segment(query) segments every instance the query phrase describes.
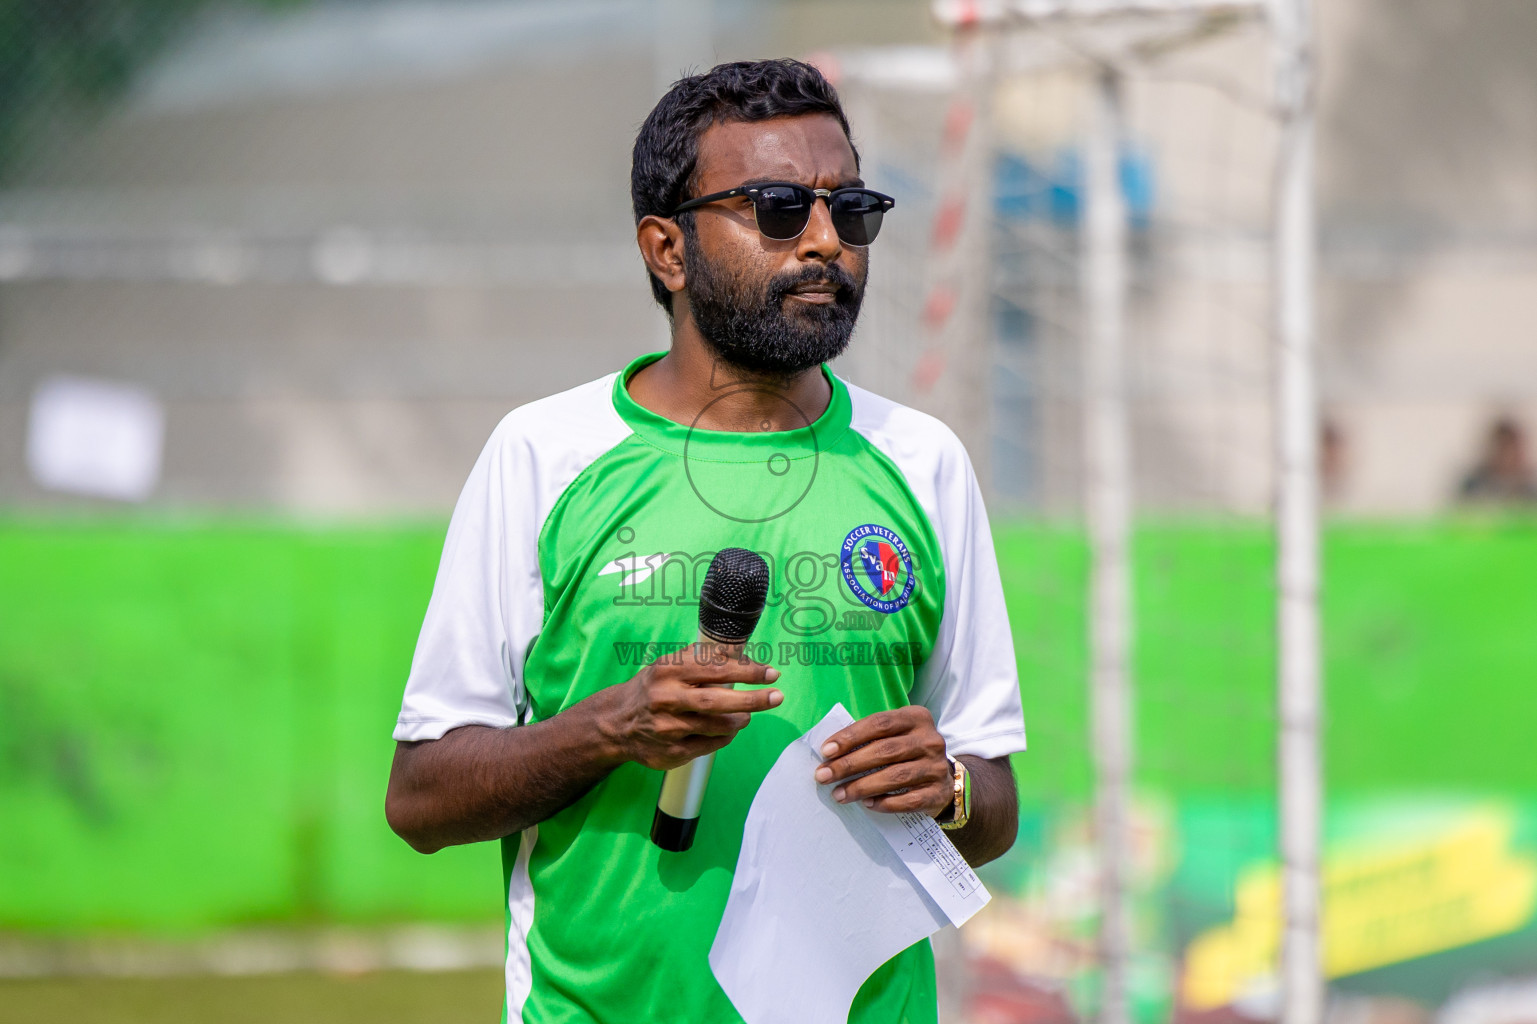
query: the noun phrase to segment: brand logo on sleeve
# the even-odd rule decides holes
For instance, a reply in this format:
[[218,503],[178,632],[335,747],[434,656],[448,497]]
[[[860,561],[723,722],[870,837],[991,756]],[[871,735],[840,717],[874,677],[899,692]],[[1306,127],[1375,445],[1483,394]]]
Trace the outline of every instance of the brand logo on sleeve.
[[667,552],[658,552],[651,555],[645,556],[630,554],[616,558],[607,563],[598,572],[599,576],[619,573],[619,588],[644,582],[670,557]]
[[896,612],[908,604],[915,585],[910,554],[906,545],[894,531],[880,525],[866,524],[853,529],[846,537],[841,548],[841,563],[844,580],[855,595],[869,608],[888,614]]

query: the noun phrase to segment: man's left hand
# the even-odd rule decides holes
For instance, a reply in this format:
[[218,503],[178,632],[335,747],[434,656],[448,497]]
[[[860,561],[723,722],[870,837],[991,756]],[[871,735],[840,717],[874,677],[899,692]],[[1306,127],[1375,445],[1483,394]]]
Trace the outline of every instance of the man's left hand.
[[937,730],[931,713],[925,707],[910,705],[863,718],[829,737],[820,751],[824,759],[814,775],[819,783],[834,785],[833,798],[842,803],[861,801],[867,808],[888,813],[921,811],[935,817],[944,811],[953,801],[953,777],[944,739]]

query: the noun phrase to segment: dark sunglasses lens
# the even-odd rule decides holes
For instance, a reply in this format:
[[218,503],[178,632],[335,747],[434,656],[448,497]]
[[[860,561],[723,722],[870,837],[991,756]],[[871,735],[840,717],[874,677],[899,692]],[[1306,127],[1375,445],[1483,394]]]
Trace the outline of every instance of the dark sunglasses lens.
[[881,227],[884,211],[882,200],[875,194],[863,191],[846,191],[834,195],[831,213],[834,226],[841,240],[846,244],[858,246],[868,246],[876,237]]
[[805,228],[809,220],[811,205],[815,198],[810,191],[786,186],[768,186],[760,190],[755,197],[755,209],[757,225],[761,233],[770,239],[785,240],[797,237]]

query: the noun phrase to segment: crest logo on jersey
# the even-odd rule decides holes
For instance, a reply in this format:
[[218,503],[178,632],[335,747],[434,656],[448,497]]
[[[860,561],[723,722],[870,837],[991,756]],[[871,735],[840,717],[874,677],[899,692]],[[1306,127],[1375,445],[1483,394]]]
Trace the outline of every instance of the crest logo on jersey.
[[869,608],[888,614],[896,612],[908,604],[916,582],[907,546],[894,531],[876,524],[865,524],[854,529],[846,537],[841,548],[841,563],[844,580],[855,595]]

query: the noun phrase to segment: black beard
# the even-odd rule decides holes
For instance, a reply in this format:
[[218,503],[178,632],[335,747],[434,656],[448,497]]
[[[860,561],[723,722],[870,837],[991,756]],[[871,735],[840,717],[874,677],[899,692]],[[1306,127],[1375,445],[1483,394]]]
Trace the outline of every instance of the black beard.
[[[687,290],[691,315],[704,340],[716,356],[733,367],[757,375],[781,378],[793,376],[837,357],[847,348],[861,305],[864,284],[863,275],[857,280],[837,264],[809,264],[799,272],[772,277],[764,287],[757,289],[740,275],[729,273],[721,263],[699,257],[697,243],[689,248],[694,255],[687,265]],[[796,303],[799,308],[786,312],[785,299],[799,284],[824,283],[836,286],[833,302],[820,305]]]

